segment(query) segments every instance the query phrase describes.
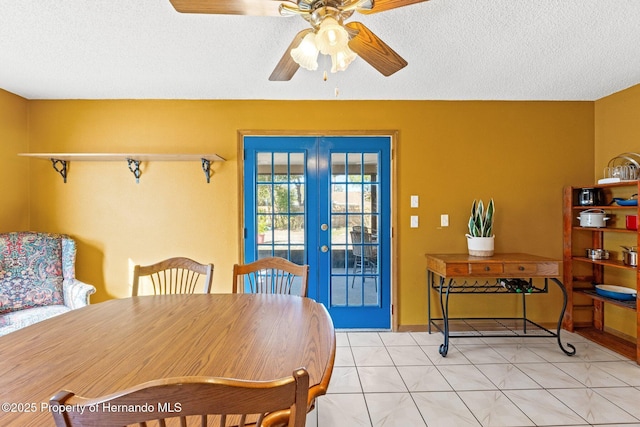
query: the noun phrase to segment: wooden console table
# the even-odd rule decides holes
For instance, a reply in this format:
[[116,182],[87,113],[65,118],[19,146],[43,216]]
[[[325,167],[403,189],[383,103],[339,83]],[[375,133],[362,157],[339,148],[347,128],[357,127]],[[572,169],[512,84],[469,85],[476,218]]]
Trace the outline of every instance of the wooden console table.
[[[444,334],[444,342],[438,350],[443,357],[447,355],[450,337],[537,337],[544,336],[557,338],[558,345],[565,354],[574,355],[576,351],[574,345],[568,344],[569,350],[564,347],[560,338],[561,327],[567,303],[567,293],[565,287],[558,279],[560,261],[528,254],[514,253],[508,253],[485,257],[479,257],[466,254],[427,254],[428,308],[428,329],[430,334],[432,325]],[[522,294],[522,317],[510,318],[449,318],[449,295],[454,294],[500,294]],[[547,293],[549,279],[559,287],[563,295],[563,304],[555,332],[554,332],[526,318],[526,294]],[[433,318],[431,312],[431,292],[438,292],[443,318]],[[451,334],[450,325],[453,321],[465,330],[460,333]],[[534,282],[534,278],[544,282],[542,286]]]

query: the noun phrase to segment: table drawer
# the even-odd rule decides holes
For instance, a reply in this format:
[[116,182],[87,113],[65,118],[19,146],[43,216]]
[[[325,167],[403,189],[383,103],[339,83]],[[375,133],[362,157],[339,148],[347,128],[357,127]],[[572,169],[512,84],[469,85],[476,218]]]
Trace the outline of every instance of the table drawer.
[[469,273],[473,275],[490,275],[498,273],[503,273],[504,268],[502,263],[469,263]]
[[538,270],[537,263],[519,263],[515,264],[504,264],[504,272],[507,274],[520,274],[524,275],[531,274],[536,274]]
[[446,268],[446,277],[464,277],[468,275],[470,271],[469,263],[448,263],[445,268]]

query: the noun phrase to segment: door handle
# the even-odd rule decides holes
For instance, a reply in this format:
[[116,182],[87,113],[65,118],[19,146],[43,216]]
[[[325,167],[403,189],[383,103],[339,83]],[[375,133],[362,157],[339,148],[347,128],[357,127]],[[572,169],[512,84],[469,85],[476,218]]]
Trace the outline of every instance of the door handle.
[[321,252],[325,253],[328,252],[329,249],[327,245],[324,245],[320,247]]

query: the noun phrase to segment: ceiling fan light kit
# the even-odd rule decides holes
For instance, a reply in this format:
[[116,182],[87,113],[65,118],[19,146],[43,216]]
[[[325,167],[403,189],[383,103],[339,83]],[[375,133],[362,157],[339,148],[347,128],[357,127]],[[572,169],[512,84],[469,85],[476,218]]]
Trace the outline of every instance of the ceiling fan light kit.
[[319,54],[315,39],[317,34],[310,32],[302,40],[298,46],[290,51],[292,59],[300,66],[308,70],[313,71],[317,70],[318,66],[317,58]]
[[349,38],[349,34],[343,25],[329,14],[325,14],[319,25],[313,25],[318,27],[317,32],[311,32],[304,36],[298,47],[291,49],[290,54],[293,60],[300,66],[308,70],[315,71],[318,67],[318,62],[317,60],[319,53],[330,56],[332,60],[332,65],[331,72],[344,71],[348,66],[357,56],[348,46]]
[[343,50],[337,52],[331,55],[332,61],[332,67],[331,72],[335,73],[338,71],[343,71],[347,68],[350,63],[354,61],[357,56],[348,46],[345,46]]
[[334,54],[346,46],[349,40],[349,36],[345,28],[340,23],[330,16],[326,16],[322,21],[316,35],[316,43],[319,51],[326,55]]
[[326,16],[322,21],[316,35],[316,42],[319,51],[326,55],[330,55],[337,52],[337,51],[348,44],[349,40],[349,35],[342,25],[330,16]]
[[[359,22],[343,23],[356,11],[363,14],[373,14],[429,0],[297,0],[295,1],[281,1],[278,7],[278,13],[282,16],[302,16],[312,27],[301,31],[297,34],[276,66],[268,80],[275,81],[289,81],[300,67],[313,71],[317,70],[319,53],[330,56],[332,60],[331,72],[344,71],[358,55],[384,76],[390,76],[407,65],[406,61],[365,26]],[[240,3],[232,0],[170,0],[175,10],[185,13],[256,15],[273,16],[273,3],[267,0],[244,0]]]

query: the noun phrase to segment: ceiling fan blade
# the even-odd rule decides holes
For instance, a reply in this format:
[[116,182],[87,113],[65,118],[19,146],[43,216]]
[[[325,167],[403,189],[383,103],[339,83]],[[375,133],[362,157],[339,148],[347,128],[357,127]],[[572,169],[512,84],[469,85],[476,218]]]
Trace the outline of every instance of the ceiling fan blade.
[[301,15],[309,16],[311,12],[309,10],[305,10],[301,9],[298,5],[292,2],[288,1],[282,1],[279,6],[279,14],[285,17]]
[[219,14],[242,15],[267,16],[280,16],[279,9],[280,2],[275,0],[169,0],[177,12],[186,13]]
[[373,0],[373,7],[369,9],[370,8],[358,8],[357,11],[363,14],[371,14],[406,6],[414,4],[423,2],[429,0]]
[[361,9],[371,10],[374,4],[374,0],[344,0],[340,8],[341,11],[362,10]]
[[361,23],[357,22],[351,22],[345,25],[354,30],[358,30],[358,34],[350,40],[348,44],[350,48],[364,60],[385,76],[389,76],[393,74],[406,66],[407,62],[399,55]]
[[307,34],[314,31],[310,28],[301,31],[295,36],[293,40],[276,66],[269,78],[270,81],[287,81],[291,79],[300,67],[293,59],[290,54],[291,50],[296,48]]

